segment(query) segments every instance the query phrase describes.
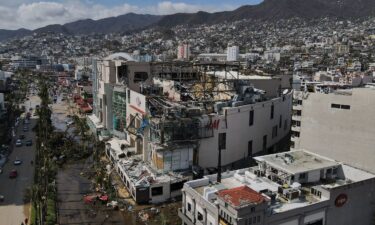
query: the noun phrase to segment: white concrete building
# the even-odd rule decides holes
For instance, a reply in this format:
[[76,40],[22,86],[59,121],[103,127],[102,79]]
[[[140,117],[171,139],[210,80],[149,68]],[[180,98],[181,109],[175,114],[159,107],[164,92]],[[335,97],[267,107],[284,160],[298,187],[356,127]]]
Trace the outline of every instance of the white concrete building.
[[178,45],[177,58],[177,59],[182,60],[189,60],[190,56],[190,47],[189,43],[181,43]]
[[186,182],[183,189],[182,207],[179,211],[179,215],[182,220],[182,224],[191,225],[259,225],[350,225],[354,224],[369,225],[373,223],[375,192],[375,179],[374,175],[328,158],[306,151],[296,151],[256,157],[258,166],[239,170],[226,172],[221,174],[221,179],[218,179],[218,175],[209,175],[197,180]]
[[226,138],[226,149],[222,151],[222,165],[227,165],[239,160],[263,153],[271,152],[277,149],[277,145],[283,138],[287,137],[290,131],[292,99],[292,93],[291,92],[281,97],[276,97],[266,101],[257,102],[253,104],[245,105],[234,107],[223,107],[219,112],[210,115],[210,120],[217,124],[217,128],[214,130],[212,138],[207,138],[200,141],[198,153],[198,164],[204,168],[211,167],[216,167],[218,163],[218,147],[219,143],[218,139],[220,133],[225,134]]
[[319,154],[339,160],[349,164],[355,167],[375,173],[375,150],[374,146],[375,140],[375,121],[373,118],[375,114],[375,90],[370,88],[356,88],[349,90],[339,90],[329,94],[305,92],[295,92],[294,96],[292,134],[292,146],[313,151]]
[[279,62],[281,57],[281,53],[279,51],[273,50],[268,50],[270,51],[265,51],[264,54],[263,58],[268,61],[277,62]]
[[227,49],[227,61],[238,61],[239,59],[239,47],[237,46],[228,46]]

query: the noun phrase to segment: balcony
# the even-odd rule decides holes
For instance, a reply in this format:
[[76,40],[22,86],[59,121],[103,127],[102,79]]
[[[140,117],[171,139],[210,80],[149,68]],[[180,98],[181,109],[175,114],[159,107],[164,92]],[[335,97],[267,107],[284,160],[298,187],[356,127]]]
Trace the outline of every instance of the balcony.
[[293,110],[302,110],[303,107],[301,106],[303,105],[293,104]]
[[295,121],[301,121],[301,116],[297,115],[292,115],[292,120]]
[[299,139],[299,137],[295,136],[291,136],[291,142],[292,140],[295,144]]
[[301,127],[299,126],[293,126],[291,127],[292,131],[299,132],[301,131]]

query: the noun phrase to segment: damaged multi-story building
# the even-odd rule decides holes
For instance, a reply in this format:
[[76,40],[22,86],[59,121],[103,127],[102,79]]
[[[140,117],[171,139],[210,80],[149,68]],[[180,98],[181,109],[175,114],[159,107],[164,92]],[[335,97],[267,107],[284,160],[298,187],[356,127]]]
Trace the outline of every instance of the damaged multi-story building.
[[212,64],[180,62],[158,63],[141,63],[132,61],[130,56],[122,53],[110,56],[98,62],[96,68],[98,68],[94,85],[94,114],[88,117],[89,123],[101,138],[107,139],[106,153],[134,199],[140,203],[152,203],[165,201],[179,195],[184,182],[219,169],[227,169],[244,167],[252,162],[252,156],[283,150],[289,142],[292,104],[292,91],[285,87],[280,77],[245,75],[235,63],[220,63]]

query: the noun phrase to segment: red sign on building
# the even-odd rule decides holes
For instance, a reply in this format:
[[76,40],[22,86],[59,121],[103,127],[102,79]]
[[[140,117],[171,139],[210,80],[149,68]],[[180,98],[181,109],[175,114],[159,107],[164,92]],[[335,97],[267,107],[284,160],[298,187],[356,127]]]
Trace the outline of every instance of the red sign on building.
[[335,206],[338,207],[342,207],[348,200],[348,196],[345,194],[341,194],[336,198],[335,202]]

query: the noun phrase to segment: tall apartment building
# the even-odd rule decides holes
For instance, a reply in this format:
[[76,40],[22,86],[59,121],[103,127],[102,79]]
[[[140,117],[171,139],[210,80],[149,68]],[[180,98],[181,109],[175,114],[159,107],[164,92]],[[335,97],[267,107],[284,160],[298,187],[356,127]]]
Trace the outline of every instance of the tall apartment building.
[[375,211],[373,204],[375,199],[375,175],[322,156],[306,151],[298,150],[289,152],[256,157],[258,166],[239,170],[226,172],[221,175],[221,179],[216,175],[208,175],[201,179],[190,181],[184,184],[182,206],[178,213],[184,225],[299,225],[350,225],[355,224],[372,225]]
[[342,161],[355,167],[375,173],[375,150],[374,146],[375,140],[375,120],[373,119],[375,114],[375,90],[370,88],[356,88],[347,90],[338,90],[328,94],[320,93],[295,91],[294,96],[292,123],[292,147],[299,149],[306,149],[313,152]]
[[239,46],[228,46],[227,49],[227,61],[238,61],[239,59]]
[[189,43],[187,43],[183,42],[185,43],[180,43],[178,46],[177,58],[180,60],[189,60],[190,56],[190,47]]

